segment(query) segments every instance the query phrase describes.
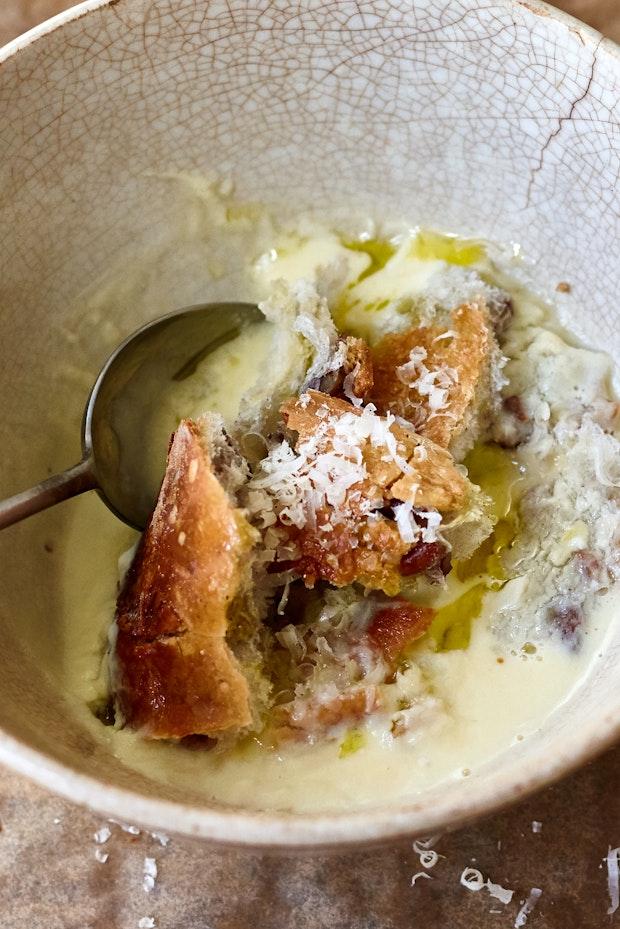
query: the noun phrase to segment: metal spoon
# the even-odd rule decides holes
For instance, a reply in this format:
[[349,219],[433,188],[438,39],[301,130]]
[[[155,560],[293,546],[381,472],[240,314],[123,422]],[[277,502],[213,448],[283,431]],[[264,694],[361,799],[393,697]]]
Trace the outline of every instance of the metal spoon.
[[162,416],[162,408],[172,408],[171,397],[208,354],[238,335],[248,326],[265,319],[257,307],[247,303],[213,303],[183,308],[146,324],[126,339],[106,361],[92,389],[86,406],[82,428],[82,462],[0,503],[0,529],[87,490],[96,489],[107,506],[122,520],[138,529],[144,529],[155,503],[164,471],[169,437],[179,423],[172,414]]

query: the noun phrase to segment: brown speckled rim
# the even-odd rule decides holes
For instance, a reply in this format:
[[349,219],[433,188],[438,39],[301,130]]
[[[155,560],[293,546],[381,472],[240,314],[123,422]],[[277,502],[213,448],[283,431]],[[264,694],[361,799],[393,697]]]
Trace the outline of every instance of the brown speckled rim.
[[[544,745],[523,759],[507,753],[505,766],[489,781],[478,784],[474,775],[455,799],[449,792],[446,799],[434,797],[432,806],[427,806],[423,795],[415,801],[355,812],[320,815],[242,811],[238,809],[212,808],[152,799],[140,793],[117,788],[62,764],[8,734],[0,733],[0,761],[43,786],[70,800],[84,804],[103,814],[152,829],[179,833],[229,845],[259,848],[311,848],[383,843],[396,839],[434,833],[458,827],[475,818],[493,813],[564,776],[602,752],[620,738],[620,713],[613,708],[580,729],[574,728],[562,741],[561,752],[555,744],[553,756]],[[599,46],[620,62],[620,49],[612,42],[570,16],[546,4],[521,0],[495,0],[497,5],[509,10],[519,5],[534,16],[541,16],[580,36],[584,46]],[[125,0],[86,0],[15,39],[0,51],[0,63],[17,54],[32,43],[72,21]]]

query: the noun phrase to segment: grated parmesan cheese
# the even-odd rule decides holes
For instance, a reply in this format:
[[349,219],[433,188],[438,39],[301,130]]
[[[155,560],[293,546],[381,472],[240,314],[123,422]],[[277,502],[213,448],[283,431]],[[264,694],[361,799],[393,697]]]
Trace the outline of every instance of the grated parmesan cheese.
[[[357,487],[367,481],[368,473],[363,458],[363,449],[366,443],[383,451],[382,460],[395,463],[403,474],[410,474],[414,470],[400,453],[397,439],[391,430],[396,418],[391,414],[381,418],[371,403],[355,412],[347,412],[331,417],[326,406],[323,418],[313,435],[298,442],[295,450],[286,439],[273,445],[248,485],[247,506],[252,520],[263,528],[273,526],[277,523],[302,529],[307,526],[315,529],[317,513],[329,510],[331,525],[346,522],[350,514],[350,503],[356,502],[359,515],[367,517],[381,501],[365,500]],[[415,541],[418,536],[434,538],[442,517],[437,513],[424,514],[428,525],[423,528],[415,526],[410,506],[398,512],[397,523],[404,541]],[[275,549],[279,542],[276,531]],[[426,449],[421,449],[421,458]]]
[[145,856],[143,868],[143,888],[147,893],[153,890],[155,883],[158,871],[156,862],[154,858],[146,857]]
[[479,892],[485,885],[484,879],[482,873],[477,869],[469,867],[466,867],[461,874],[460,881],[461,885],[473,892]]
[[357,362],[351,372],[345,376],[343,383],[343,393],[352,405],[358,408],[363,405],[363,399],[355,395],[353,389],[355,382],[360,371],[360,364]]
[[426,869],[431,869],[436,865],[440,857],[444,857],[430,847],[438,838],[436,835],[425,840],[417,840],[413,842],[413,850],[419,857],[420,864]]
[[446,331],[436,336],[432,341],[433,344],[439,341],[455,338],[457,334],[454,330],[446,330]]
[[136,826],[128,824],[110,817],[107,822],[117,825],[125,832],[129,834],[136,835],[140,835],[140,829]]
[[531,914],[542,894],[542,890],[538,888],[532,888],[527,898],[521,907],[517,915],[514,925],[515,929],[520,929],[526,924],[529,914]]
[[490,895],[505,905],[511,902],[514,892],[514,891],[506,888],[487,879],[486,885]]
[[461,874],[460,883],[467,889],[473,892],[477,892],[486,887],[490,895],[501,902],[505,905],[511,902],[514,891],[505,888],[500,885],[493,882],[489,879],[485,880],[481,872],[477,868],[466,867]]
[[620,883],[619,864],[620,846],[613,849],[610,848],[606,857],[608,890],[610,899],[610,905],[607,911],[607,915],[613,915],[617,910],[620,904]]
[[[446,365],[442,365],[434,370],[430,370],[425,363],[427,352],[425,348],[418,346],[410,351],[409,360],[396,368],[396,377],[404,384],[417,392],[420,397],[427,399],[427,403],[430,414],[428,418],[439,415],[448,405],[448,396],[450,388],[458,383],[459,376],[457,370]],[[444,333],[440,338],[445,338],[449,333]],[[441,415],[452,415],[445,413]]]

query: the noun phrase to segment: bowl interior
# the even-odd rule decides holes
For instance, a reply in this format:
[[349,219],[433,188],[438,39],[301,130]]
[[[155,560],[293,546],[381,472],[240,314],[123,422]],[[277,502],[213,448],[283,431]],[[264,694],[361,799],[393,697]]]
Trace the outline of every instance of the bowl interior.
[[[566,323],[587,343],[615,354],[620,347],[616,302],[620,283],[618,211],[613,188],[620,169],[620,130],[613,114],[620,88],[620,62],[615,49],[585,27],[544,7],[502,0],[482,9],[475,1],[406,3],[262,4],[217,0],[95,0],[31,43],[16,43],[0,66],[0,105],[7,127],[0,139],[0,320],[3,465],[0,492],[8,494],[79,459],[80,418],[90,383],[108,352],[139,323],[177,307],[210,300],[247,298],[236,258],[223,247],[204,207],[199,177],[231,177],[239,200],[260,201],[285,218],[306,211],[337,222],[340,216],[385,217],[520,245],[543,291],[566,279],[573,287],[563,304]],[[620,713],[617,673],[620,627],[613,631],[585,686],[507,762],[501,758],[464,783],[434,793],[405,807],[323,818],[248,815],[220,809],[126,769],[85,726],[63,676],[64,642],[56,619],[64,607],[65,539],[76,511],[69,503],[0,535],[0,719],[2,756],[55,788],[122,817],[230,841],[307,843],[363,840],[434,829],[498,805],[564,771],[612,737]],[[115,267],[122,282],[113,298],[94,299],[95,285]],[[112,517],[95,498],[91,504],[103,537]],[[137,243],[153,260],[126,274]]]

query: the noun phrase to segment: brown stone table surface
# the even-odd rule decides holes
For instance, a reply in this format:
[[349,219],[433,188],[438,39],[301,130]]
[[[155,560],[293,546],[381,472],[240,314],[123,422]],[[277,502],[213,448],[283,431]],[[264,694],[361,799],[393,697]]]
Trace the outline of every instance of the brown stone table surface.
[[[527,929],[599,929],[620,926],[620,911],[608,917],[607,869],[603,861],[609,848],[620,845],[620,751],[618,747],[571,777],[503,813],[439,838],[433,846],[441,856],[429,873],[433,880],[418,879],[413,887],[411,877],[422,869],[411,843],[349,853],[269,855],[221,849],[173,836],[165,847],[148,833],[133,834],[97,815],[62,800],[14,774],[0,769],[0,929],[138,929],[140,920],[151,916],[157,929],[435,929],[512,929],[522,902],[534,886],[543,893],[527,922]],[[65,0],[0,0],[0,44],[70,5]],[[562,0],[556,4],[620,41],[620,0]],[[464,867],[477,867],[485,877],[515,891],[513,900],[506,906],[483,889],[474,893],[459,884]],[[143,889],[144,858],[154,858],[158,871],[153,890]],[[95,843],[94,834],[106,824],[112,833],[105,843]]]

